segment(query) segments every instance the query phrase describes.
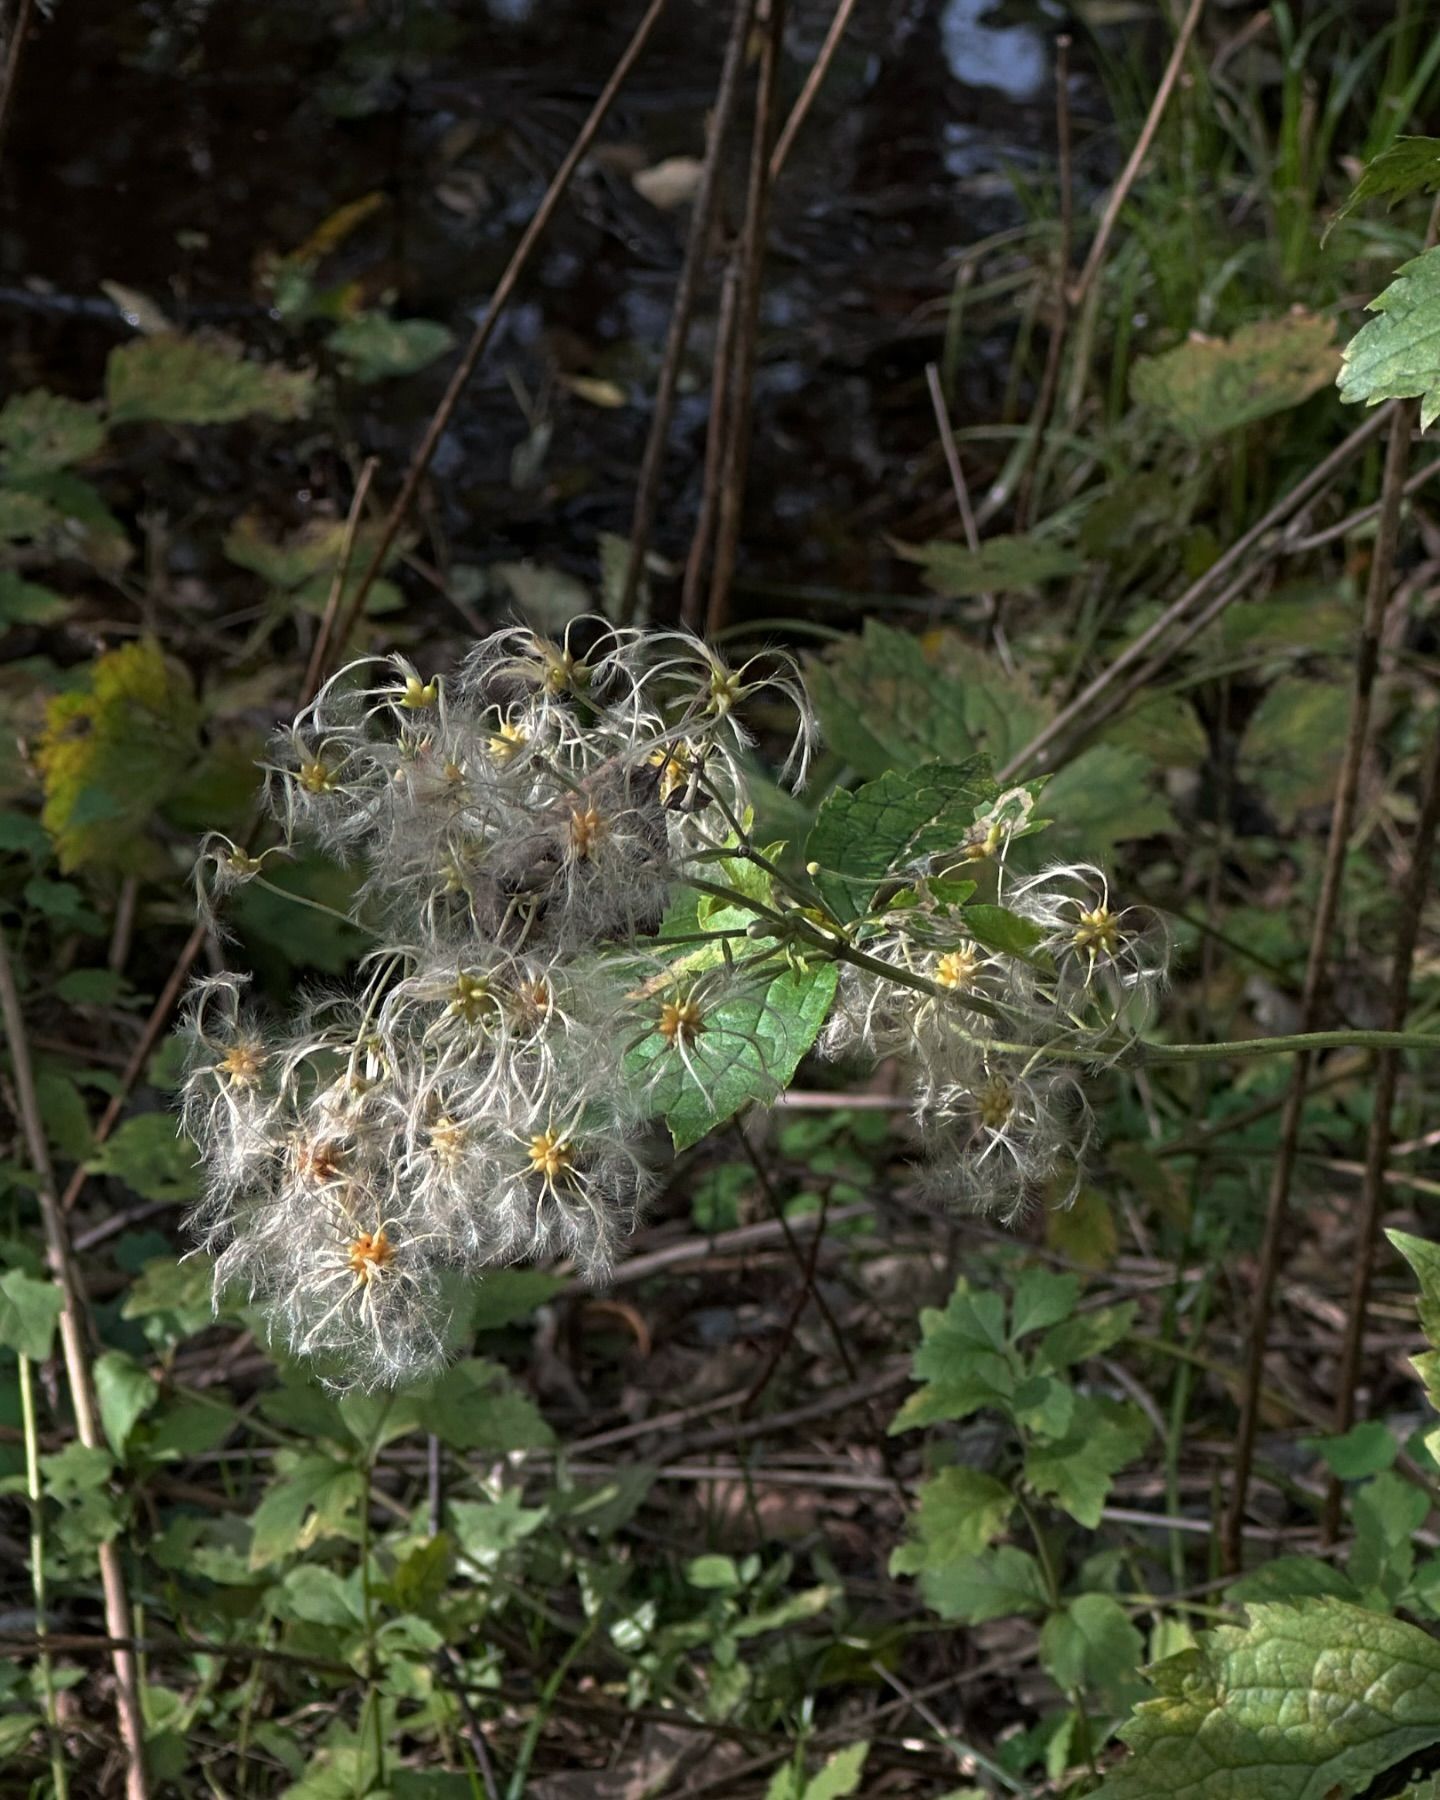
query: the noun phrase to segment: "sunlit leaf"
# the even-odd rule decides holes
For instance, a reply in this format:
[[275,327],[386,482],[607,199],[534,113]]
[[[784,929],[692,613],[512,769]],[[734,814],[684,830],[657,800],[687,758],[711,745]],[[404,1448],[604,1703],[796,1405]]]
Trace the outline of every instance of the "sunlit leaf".
[[1198,1647],[1162,1662],[1149,1672],[1157,1696],[1143,1703],[1121,1731],[1133,1754],[1102,1783],[1096,1800],[1155,1800],[1163,1794],[1193,1800],[1233,1800],[1258,1794],[1272,1800],[1342,1800],[1414,1753],[1440,1742],[1440,1643],[1410,1624],[1333,1599],[1290,1604],[1251,1604],[1246,1627],[1223,1627],[1202,1637]]
[[920,1487],[918,1508],[911,1522],[912,1537],[892,1553],[889,1566],[891,1575],[916,1574],[928,1569],[937,1569],[978,1553],[1005,1529],[1017,1502],[1007,1485],[976,1469],[957,1465],[945,1468]]
[[1341,400],[1371,404],[1394,398],[1421,398],[1420,425],[1425,430],[1440,414],[1440,248],[1433,248],[1401,266],[1391,284],[1369,303],[1368,310],[1379,315],[1362,326],[1346,348],[1339,378]]
[[145,828],[158,808],[188,778],[196,755],[199,712],[187,672],[166,658],[153,641],[141,639],[103,654],[90,667],[88,688],[59,694],[47,706],[46,727],[35,752],[44,787],[43,821],[55,841],[61,868],[67,872],[86,865],[133,871],[143,866],[150,852]]

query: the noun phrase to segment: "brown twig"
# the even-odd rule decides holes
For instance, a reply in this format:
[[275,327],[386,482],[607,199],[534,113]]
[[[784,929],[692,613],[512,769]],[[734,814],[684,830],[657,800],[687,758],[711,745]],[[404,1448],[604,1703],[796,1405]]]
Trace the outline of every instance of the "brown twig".
[[1393,417],[1400,402],[1387,402],[1372,413],[1213,564],[1026,744],[998,772],[999,779],[1009,779],[1044,751],[1093,707],[1094,702],[1141,660],[1225,577],[1231,574],[1269,534],[1308,504]]
[[[47,1260],[61,1298],[58,1329],[78,1438],[89,1449],[104,1449],[86,1339],[87,1327],[84,1297],[74,1271],[64,1215],[61,1211],[36,1091],[23,1012],[4,933],[0,927],[0,1005],[27,1150],[35,1174],[47,1250]],[[136,1658],[130,1648],[117,1646],[113,1655],[119,1735],[126,1759],[126,1800],[149,1800]],[[127,1639],[132,1629],[129,1602],[118,1545],[112,1539],[97,1546],[107,1628],[113,1638]]]
[[300,708],[304,707],[318,692],[325,670],[333,633],[352,559],[359,523],[378,461],[373,455],[364,462],[354,492],[343,531],[340,550],[324,610],[301,687]]
[[1179,77],[1194,32],[1206,0],[1191,0],[1143,127],[1128,160],[1108,199],[1097,233],[1079,277],[1068,292],[1071,309],[1080,308],[1097,277],[1118,219],[1152,144]]
[[19,0],[15,21],[10,35],[3,75],[0,75],[0,150],[2,150],[9,126],[14,96],[33,10],[33,0]]
[[[1384,1206],[1400,1058],[1393,1050],[1378,1053],[1363,1180],[1361,1214],[1356,1227],[1349,1306],[1337,1380],[1333,1432],[1343,1434],[1354,1423],[1356,1394],[1379,1227]],[[1409,1007],[1411,981],[1422,910],[1431,888],[1432,861],[1440,818],[1440,722],[1437,718],[1421,783],[1421,802],[1394,940],[1387,1008],[1387,1024],[1402,1030]],[[1324,1541],[1332,1544],[1338,1535],[1342,1492],[1338,1478],[1331,1476],[1321,1528]]]
[[702,623],[704,575],[715,533],[727,441],[730,399],[729,376],[738,307],[739,275],[738,248],[729,254],[722,274],[714,343],[709,416],[707,428],[701,503],[688,557],[682,592],[681,623],[696,631]]
[[658,498],[660,481],[681,366],[711,235],[719,192],[721,162],[735,112],[755,0],[737,0],[712,112],[703,171],[693,204],[691,222],[668,329],[651,422],[638,479],[627,564],[618,609],[619,621],[626,624],[632,618]]
[[477,326],[430,421],[382,527],[376,547],[349,605],[339,637],[346,636],[352,619],[358,616],[413,506],[422,481],[458,403],[509,302],[535,248],[554,215],[569,184],[666,7],[667,0],[651,0],[630,39],[556,173],[496,285],[483,319]]
[[706,617],[706,633],[712,637],[728,620],[731,587],[738,551],[750,443],[754,377],[771,186],[769,162],[774,136],[779,64],[782,50],[785,0],[772,0],[761,49],[746,208],[739,253],[739,273],[733,353],[730,359],[728,417],[718,499],[718,519]]
[[1056,38],[1055,87],[1059,197],[1059,233],[1054,290],[1055,319],[1050,334],[1044,370],[1034,410],[1030,438],[1016,493],[1013,528],[1023,533],[1028,523],[1045,435],[1058,391],[1060,370],[1071,317],[1069,289],[1073,223],[1072,145],[1069,91],[1071,37],[1063,33]]
[[[939,370],[934,363],[926,363],[926,379],[937,427],[968,549],[972,555],[979,556],[981,544],[977,521],[943,391]],[[982,592],[977,596],[990,622],[996,650],[1007,671],[1014,673],[1013,662],[1003,627],[998,598],[991,592]]]
[[[1404,401],[1393,415],[1382,481],[1382,503],[1358,642],[1350,713],[1302,989],[1297,1031],[1315,1031],[1324,1002],[1330,951],[1363,761],[1369,741],[1371,709],[1385,614],[1390,597],[1415,405]],[[1221,1555],[1232,1572],[1240,1568],[1244,1517],[1253,1460],[1271,1312],[1289,1209],[1289,1200],[1312,1058],[1302,1051],[1293,1062],[1273,1165],[1266,1219],[1257,1273],[1231,1484],[1221,1532]]]
[[824,1238],[828,1197],[822,1193],[819,1220],[801,1269],[802,1281],[770,1355],[738,1407],[739,1417],[743,1419],[751,1413],[768,1386],[793,1338],[803,1312],[816,1288],[816,1274],[819,1255]]
[[780,133],[770,158],[769,177],[772,184],[778,179],[799,132],[828,73],[858,0],[839,0],[829,28],[815,61]]

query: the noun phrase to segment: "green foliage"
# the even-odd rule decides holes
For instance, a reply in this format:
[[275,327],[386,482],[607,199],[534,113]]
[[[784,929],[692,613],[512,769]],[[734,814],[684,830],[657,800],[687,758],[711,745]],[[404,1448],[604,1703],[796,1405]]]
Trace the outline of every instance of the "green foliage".
[[1367,165],[1362,176],[1326,228],[1326,235],[1360,206],[1373,199],[1385,199],[1391,208],[1403,199],[1420,192],[1433,192],[1440,188],[1440,139],[1402,135]]
[[229,423],[257,415],[283,421],[303,418],[312,406],[313,373],[292,371],[246,359],[240,346],[226,339],[158,335],[138,337],[113,349],[107,362],[106,383],[109,418],[115,424],[148,420],[176,424],[201,425]]
[[1300,404],[1335,380],[1340,364],[1333,319],[1294,310],[1280,318],[1254,321],[1223,341],[1197,336],[1159,356],[1136,358],[1131,375],[1131,395],[1191,442],[1201,444]]
[[93,454],[104,442],[105,426],[95,407],[38,389],[11,396],[0,410],[0,450],[3,454],[4,477],[8,480],[22,479],[70,467]]
[[1339,378],[1341,399],[1373,405],[1383,400],[1420,397],[1420,428],[1427,429],[1440,414],[1440,249],[1431,249],[1401,266],[1390,286],[1369,303],[1368,310],[1380,315],[1363,326],[1347,346]]
[[358,382],[367,383],[414,374],[444,355],[454,344],[453,334],[443,325],[423,319],[394,320],[382,313],[367,312],[346,320],[330,334],[328,345]]
[[35,1279],[19,1269],[10,1269],[0,1279],[0,1344],[39,1363],[49,1356],[55,1330],[63,1305],[60,1289],[52,1282]]
[[165,656],[153,640],[141,639],[99,656],[91,667],[86,688],[56,696],[50,703],[36,757],[44,785],[43,822],[54,839],[62,871],[84,868],[131,872],[144,867],[152,854],[146,830],[157,810],[183,786],[196,754],[199,713],[187,673]]
[[1265,1794],[1273,1800],[1343,1800],[1412,1754],[1440,1741],[1440,1644],[1415,1627],[1335,1599],[1296,1604],[1251,1604],[1248,1626],[1222,1628],[1203,1637],[1198,1647],[1161,1663],[1149,1673],[1157,1696],[1143,1703],[1122,1733],[1133,1755],[1103,1782],[1096,1800],[1154,1800],[1160,1794],[1181,1793],[1203,1800],[1233,1800],[1240,1794]]
[[788,1766],[777,1772],[766,1791],[766,1800],[839,1800],[858,1792],[870,1746],[860,1742],[833,1753],[820,1770],[807,1779],[800,1770]]
[[924,567],[926,585],[943,596],[955,598],[1036,590],[1046,583],[1082,572],[1084,560],[1062,545],[1042,539],[1000,535],[985,540],[975,551],[949,541],[936,541],[920,545],[896,545],[900,554]]

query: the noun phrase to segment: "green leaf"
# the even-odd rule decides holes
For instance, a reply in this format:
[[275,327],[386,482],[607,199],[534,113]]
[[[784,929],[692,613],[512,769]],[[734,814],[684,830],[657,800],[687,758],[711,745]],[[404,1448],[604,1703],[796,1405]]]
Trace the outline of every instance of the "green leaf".
[[423,1426],[455,1451],[480,1449],[497,1454],[532,1448],[547,1448],[554,1443],[554,1435],[533,1404],[513,1386],[503,1366],[476,1358],[454,1365],[419,1402],[419,1416]]
[[1117,1306],[1080,1314],[1063,1321],[1047,1331],[1036,1360],[1036,1367],[1059,1369],[1101,1354],[1120,1342],[1133,1328],[1137,1307],[1135,1302],[1125,1302]]
[[1301,808],[1328,803],[1339,767],[1351,703],[1348,686],[1295,675],[1277,680],[1253,713],[1242,740],[1238,767],[1242,779],[1260,790],[1283,826],[1292,827]]
[[803,1790],[803,1800],[840,1800],[858,1791],[870,1745],[865,1742],[860,1742],[834,1752],[818,1772],[808,1780]]
[[454,335],[442,324],[424,319],[393,320],[381,312],[367,312],[346,321],[329,335],[329,346],[357,381],[365,383],[416,373],[446,353],[454,344]]
[[1303,1447],[1318,1454],[1334,1474],[1344,1480],[1354,1480],[1377,1474],[1391,1467],[1398,1453],[1398,1442],[1388,1426],[1377,1420],[1361,1422],[1342,1435],[1333,1438],[1304,1440]]
[[104,441],[105,427],[94,406],[37,389],[11,396],[0,410],[0,447],[3,451],[7,479],[21,478],[62,469],[94,453]]
[[1342,401],[1372,404],[1394,398],[1421,398],[1420,429],[1427,429],[1440,412],[1440,248],[1433,248],[1401,266],[1394,281],[1366,309],[1380,315],[1365,324],[1346,347],[1339,377],[1339,390]]
[[1398,1602],[1415,1568],[1415,1537],[1428,1515],[1431,1505],[1425,1492],[1393,1470],[1384,1470],[1358,1489],[1351,1500],[1356,1539],[1346,1569],[1367,1602],[1388,1607]]
[[117,1497],[108,1490],[114,1462],[107,1450],[72,1442],[59,1452],[39,1458],[45,1491],[62,1508],[55,1534],[67,1549],[79,1554],[117,1537],[124,1522]]
[[1038,1563],[1032,1555],[1008,1544],[921,1574],[921,1590],[928,1605],[944,1619],[973,1625],[999,1618],[1031,1616],[1048,1610],[1048,1591]]
[[915,1378],[928,1384],[905,1402],[890,1426],[890,1435],[930,1423],[963,1418],[984,1406],[1006,1406],[1015,1390],[1015,1367],[1009,1355],[1002,1295],[988,1290],[973,1290],[962,1277],[943,1312],[927,1307],[920,1315],[922,1341],[912,1361]]
[[35,751],[45,793],[42,819],[54,839],[62,871],[92,866],[124,872],[140,872],[150,853],[145,830],[157,808],[184,783],[198,750],[199,711],[187,672],[167,659],[153,640],[138,640],[99,656],[90,667],[88,688],[59,694],[47,705],[46,726]]
[[1031,956],[1046,934],[1043,928],[999,905],[982,903],[966,906],[963,911],[963,928],[977,943],[990,950],[1023,958]]
[[1440,1349],[1440,1244],[1396,1230],[1386,1230],[1386,1237],[1408,1262],[1420,1285],[1418,1309],[1421,1328],[1431,1345]]
[[998,535],[983,542],[976,552],[950,541],[933,541],[918,545],[895,544],[896,551],[906,559],[923,565],[927,587],[946,597],[972,597],[989,593],[1030,592],[1049,581],[1077,574],[1085,568],[1084,560],[1066,547],[1040,538]]
[[659,1066],[663,1071],[651,1089],[650,1105],[665,1120],[677,1151],[690,1148],[751,1101],[770,1102],[789,1082],[821,1029],[834,997],[839,972],[833,963],[817,962],[801,968],[785,968],[757,995],[743,995],[720,1001],[706,1014],[706,1033],[691,1061],[704,1084],[703,1091],[669,1042],[654,1032],[626,1058],[627,1069],[640,1081]]
[[107,1006],[115,1004],[125,991],[125,977],[117,970],[90,967],[71,970],[55,981],[54,991],[57,998],[70,1005],[86,1005]]
[[101,1420],[108,1441],[117,1458],[123,1458],[128,1441],[137,1422],[157,1401],[160,1391],[155,1379],[124,1352],[106,1351],[94,1364],[94,1379]]
[[59,1288],[53,1282],[33,1279],[17,1268],[0,1277],[0,1344],[36,1362],[44,1361],[50,1354],[55,1328],[64,1305]]
[[318,1453],[301,1454],[285,1451],[276,1457],[278,1471],[253,1512],[249,1563],[253,1571],[265,1568],[309,1546],[322,1537],[348,1531],[351,1515],[366,1491],[364,1474],[352,1465]]
[[1023,1270],[1015,1280],[1011,1306],[1010,1340],[1017,1342],[1032,1331],[1058,1325],[1073,1313],[1080,1289],[1078,1277],[1041,1268]]
[[107,394],[112,422],[147,420],[200,425],[233,422],[256,414],[281,421],[303,418],[310,410],[314,374],[246,360],[239,345],[221,338],[187,338],[175,335],[141,336],[112,350],[107,365]]
[[890,1574],[917,1574],[926,1569],[937,1569],[981,1552],[1006,1528],[1016,1503],[1008,1486],[977,1470],[955,1464],[944,1469],[920,1487],[918,1511],[911,1523],[911,1539],[891,1553]]
[[459,1550],[472,1564],[483,1570],[493,1568],[502,1556],[536,1531],[548,1516],[544,1507],[525,1508],[519,1488],[508,1488],[496,1499],[488,1502],[450,1501],[447,1510]]
[[1356,1601],[1361,1597],[1351,1579],[1331,1563],[1305,1556],[1281,1556],[1261,1565],[1230,1584],[1226,1591],[1227,1598],[1247,1604],[1252,1601],[1289,1601],[1330,1596]]
[[1156,412],[1192,443],[1203,443],[1242,426],[1295,406],[1334,381],[1340,365],[1333,319],[1296,309],[1278,318],[1256,321],[1240,328],[1227,340],[1192,335],[1186,342],[1161,355],[1137,357],[1131,375],[1131,397]]
[[868,913],[876,889],[886,876],[923,873],[930,858],[955,854],[964,846],[977,812],[995,792],[985,759],[975,758],[961,765],[932,764],[909,772],[892,771],[854,790],[839,790],[826,797],[805,845],[805,860],[821,865],[816,884],[839,919],[850,922]]
[[156,1112],[137,1115],[122,1122],[86,1165],[91,1172],[116,1176],[142,1198],[158,1201],[187,1201],[197,1197],[200,1189],[195,1150],[189,1140],[178,1136],[175,1119],[167,1113]]
[[212,1295],[213,1265],[208,1258],[194,1253],[180,1261],[166,1256],[147,1261],[126,1295],[121,1310],[122,1319],[142,1321],[146,1337],[157,1346],[169,1346],[197,1333],[214,1322],[215,1314]]
[[1139,1408],[1095,1396],[1078,1395],[1069,1432],[1054,1444],[1031,1443],[1026,1450],[1025,1479],[1037,1495],[1053,1498],[1056,1504],[1086,1528],[1096,1529],[1115,1474],[1139,1456],[1150,1436],[1150,1424]]
[[1119,1602],[1107,1594],[1093,1592],[1078,1595],[1046,1620],[1040,1638],[1040,1661],[1063,1692],[1072,1694],[1092,1691],[1109,1696],[1122,1695],[1137,1672],[1145,1649],[1143,1638]]
[[1386,199],[1392,207],[1400,200],[1416,193],[1440,189],[1440,139],[1420,136],[1401,136],[1367,165],[1361,178],[1328,225],[1322,238],[1322,244],[1333,228],[1362,204],[1372,199]]
[[478,1332],[497,1330],[529,1320],[536,1310],[567,1286],[566,1278],[535,1269],[510,1267],[487,1270],[477,1283],[471,1325]]
[[73,601],[47,587],[26,581],[15,570],[0,570],[0,627],[19,625],[40,625],[53,623],[67,615],[73,609]]
[[732,1591],[743,1585],[736,1563],[728,1556],[711,1553],[694,1558],[686,1565],[685,1578],[690,1585],[703,1590]]
[[1440,1741],[1440,1643],[1413,1626],[1332,1598],[1298,1604],[1252,1604],[1247,1627],[1224,1627],[1202,1637],[1198,1647],[1158,1664],[1149,1674],[1157,1691],[1120,1730],[1133,1755],[1103,1782],[1096,1800],[1242,1800],[1342,1800],[1415,1753]]

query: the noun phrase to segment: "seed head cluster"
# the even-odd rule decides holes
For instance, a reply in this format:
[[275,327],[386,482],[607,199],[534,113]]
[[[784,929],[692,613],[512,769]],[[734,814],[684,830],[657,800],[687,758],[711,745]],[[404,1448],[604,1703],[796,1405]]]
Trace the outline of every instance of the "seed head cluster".
[[241,978],[228,973],[195,983],[187,1002],[184,1122],[203,1156],[207,1195],[196,1217],[222,1290],[239,1283],[280,1340],[337,1382],[373,1386],[411,1379],[439,1365],[459,1330],[457,1296],[478,1270],[542,1253],[567,1253],[587,1277],[603,1275],[654,1185],[642,1151],[649,1117],[686,1082],[705,1093],[755,1029],[765,985],[742,959],[689,970],[656,954],[655,932],[677,887],[702,859],[717,857],[748,809],[739,756],[749,740],[740,717],[758,693],[799,713],[788,772],[802,780],[813,743],[811,716],[792,666],[767,655],[734,668],[687,633],[628,631],[581,619],[558,641],[510,627],[478,643],[453,685],[398,656],[355,663],[335,676],[273,745],[264,772],[282,843],[259,855],[213,837],[201,857],[201,891],[207,909],[306,840],[357,871],[355,914],[377,937],[356,991],[309,994],[282,1030],[262,1020]]
[[[1137,1037],[1165,977],[1169,945],[1161,920],[1141,907],[1115,907],[1105,873],[1089,863],[1058,864],[1035,876],[1008,878],[1005,860],[1015,824],[1027,821],[1031,797],[1020,790],[1000,796],[943,878],[921,877],[881,919],[865,951],[894,975],[846,965],[822,1045],[834,1055],[863,1051],[896,1059],[907,1074],[925,1156],[924,1183],[938,1198],[1012,1219],[1035,1197],[1064,1205],[1077,1192],[1092,1123],[1079,1072],[1115,1061]],[[957,888],[954,878],[989,866],[1002,910],[967,911],[970,883]]]

